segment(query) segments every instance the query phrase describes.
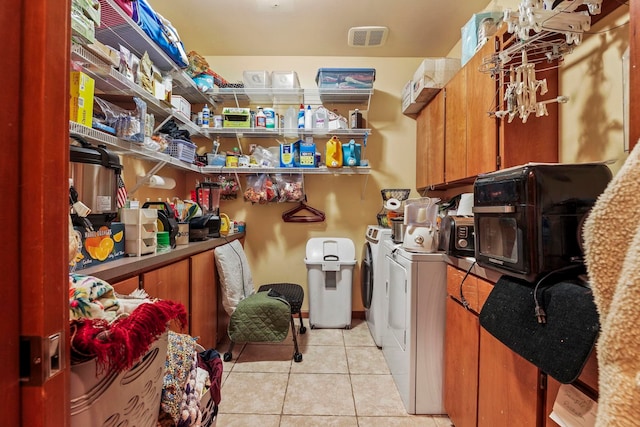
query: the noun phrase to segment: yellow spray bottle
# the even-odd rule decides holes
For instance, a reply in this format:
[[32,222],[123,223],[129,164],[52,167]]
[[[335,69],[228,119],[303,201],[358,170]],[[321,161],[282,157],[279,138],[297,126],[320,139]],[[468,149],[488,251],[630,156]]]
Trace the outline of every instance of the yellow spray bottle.
[[332,168],[341,168],[343,165],[343,159],[342,146],[341,142],[337,136],[333,136],[326,144],[326,166]]

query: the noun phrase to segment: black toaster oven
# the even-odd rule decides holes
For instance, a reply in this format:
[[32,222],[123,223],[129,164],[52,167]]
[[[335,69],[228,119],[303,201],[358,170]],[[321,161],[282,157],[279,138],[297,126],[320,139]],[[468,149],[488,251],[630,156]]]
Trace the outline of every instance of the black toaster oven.
[[475,252],[474,231],[474,221],[473,216],[457,216],[447,216],[443,218],[440,226],[439,245],[439,250],[446,252],[448,255],[464,257],[473,257]]
[[505,274],[532,281],[541,275],[582,261],[581,235],[580,224],[611,179],[612,173],[606,165],[601,163],[577,164],[531,164],[479,175],[474,184],[475,259],[479,265],[497,270]]

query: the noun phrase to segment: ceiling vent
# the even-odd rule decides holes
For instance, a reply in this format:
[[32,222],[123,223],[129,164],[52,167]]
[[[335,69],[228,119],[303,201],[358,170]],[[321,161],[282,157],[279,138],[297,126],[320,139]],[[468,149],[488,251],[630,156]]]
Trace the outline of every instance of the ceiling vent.
[[388,28],[383,26],[365,26],[361,27],[353,27],[349,29],[348,36],[348,45],[352,47],[376,47],[381,46],[385,43],[388,33]]

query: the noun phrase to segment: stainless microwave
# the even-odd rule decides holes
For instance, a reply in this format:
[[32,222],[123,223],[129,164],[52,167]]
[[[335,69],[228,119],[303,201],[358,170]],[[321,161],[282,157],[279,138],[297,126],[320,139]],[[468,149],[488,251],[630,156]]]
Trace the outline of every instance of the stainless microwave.
[[608,167],[601,163],[577,164],[530,164],[481,175],[474,182],[475,259],[479,265],[497,270],[505,274],[531,281],[535,280],[541,275],[582,261],[581,235],[580,224],[611,179],[612,175]]

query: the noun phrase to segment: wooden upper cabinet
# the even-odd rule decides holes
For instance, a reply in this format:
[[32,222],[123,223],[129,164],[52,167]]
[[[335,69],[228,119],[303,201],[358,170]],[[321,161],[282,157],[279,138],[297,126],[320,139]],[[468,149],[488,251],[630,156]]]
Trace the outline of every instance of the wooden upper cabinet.
[[428,178],[428,146],[430,142],[428,133],[430,124],[430,118],[428,109],[430,105],[428,105],[420,111],[416,119],[416,188],[418,189],[427,187],[429,185]]
[[[501,162],[500,169],[521,165],[531,162],[558,162],[559,158],[559,122],[558,105],[555,101],[546,105],[548,116],[536,117],[534,113],[530,115],[525,123],[517,116],[509,123],[507,117],[499,121],[499,150]],[[553,99],[558,96],[558,71],[557,64],[549,64],[545,63],[536,67],[536,79],[541,80],[545,78],[548,92],[544,95],[538,94],[538,101]],[[508,76],[502,75],[503,81],[500,87],[500,110],[506,109],[504,98],[504,91],[508,82]],[[506,48],[512,41],[511,34],[506,33],[500,37],[502,49]]]
[[494,114],[499,104],[498,82],[483,68],[483,62],[497,51],[497,39],[492,37],[483,46],[469,61],[465,66],[467,70],[467,94],[466,98],[467,106],[467,176],[475,176],[479,174],[497,170],[498,146],[498,124]]
[[467,176],[467,104],[466,100],[467,92],[467,67],[463,67],[446,85],[445,112],[445,141],[446,145],[445,152],[445,178],[447,183],[466,178]]
[[416,149],[416,188],[419,189],[441,184],[445,182],[444,170],[445,166],[445,92],[443,88],[429,103],[429,104],[422,109],[417,118]]

